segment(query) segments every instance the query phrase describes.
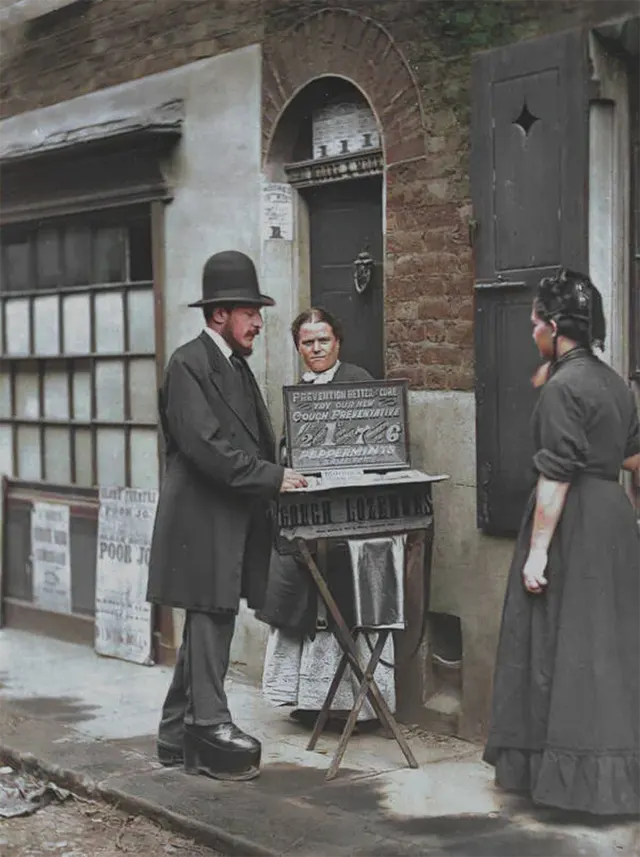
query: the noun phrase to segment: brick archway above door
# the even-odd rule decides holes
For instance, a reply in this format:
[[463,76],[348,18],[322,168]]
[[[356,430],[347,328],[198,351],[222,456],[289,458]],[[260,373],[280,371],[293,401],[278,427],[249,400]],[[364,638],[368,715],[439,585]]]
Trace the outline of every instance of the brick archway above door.
[[425,155],[424,115],[417,83],[404,57],[386,29],[372,19],[352,10],[331,8],[319,11],[302,18],[284,35],[280,33],[265,42],[263,57],[263,153],[267,155],[278,121],[293,97],[313,80],[327,75],[343,77],[357,86],[369,101],[379,123],[383,141],[387,166]]

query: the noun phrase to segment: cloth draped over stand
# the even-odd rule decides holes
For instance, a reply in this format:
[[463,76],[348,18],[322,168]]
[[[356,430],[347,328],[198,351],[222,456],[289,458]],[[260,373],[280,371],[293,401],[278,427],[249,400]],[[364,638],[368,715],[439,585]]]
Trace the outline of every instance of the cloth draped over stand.
[[[332,568],[332,574],[351,579],[352,601],[350,612],[353,626],[364,630],[356,640],[362,663],[366,664],[377,639],[376,628],[404,629],[404,551],[406,536],[349,539],[347,557],[343,553],[339,568]],[[342,656],[342,650],[327,624],[326,610],[321,600],[314,594],[318,601],[315,635],[301,634],[286,628],[272,627],[268,639],[263,676],[263,693],[275,706],[291,705],[303,710],[319,710],[323,705],[328,689]],[[390,634],[383,650],[382,659],[375,672],[375,679],[391,711],[396,708],[393,639]],[[353,707],[359,686],[348,668],[335,696],[331,711],[349,712]],[[358,716],[358,720],[373,720],[376,716],[368,700]],[[305,574],[305,568],[299,567],[298,574]]]

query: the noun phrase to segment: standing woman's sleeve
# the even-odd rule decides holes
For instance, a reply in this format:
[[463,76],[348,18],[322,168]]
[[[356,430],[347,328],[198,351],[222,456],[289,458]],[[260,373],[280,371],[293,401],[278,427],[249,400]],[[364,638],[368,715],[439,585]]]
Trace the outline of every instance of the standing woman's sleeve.
[[582,402],[574,394],[570,388],[562,383],[551,381],[543,387],[537,411],[539,450],[534,456],[534,465],[538,473],[553,481],[562,482],[571,482],[586,467],[588,446],[585,429],[586,418]]

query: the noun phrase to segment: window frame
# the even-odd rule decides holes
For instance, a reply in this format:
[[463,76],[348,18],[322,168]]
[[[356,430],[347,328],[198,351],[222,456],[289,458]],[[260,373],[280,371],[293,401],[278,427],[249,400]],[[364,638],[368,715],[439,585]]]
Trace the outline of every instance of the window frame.
[[[124,451],[124,484],[130,486],[132,481],[132,431],[138,429],[155,431],[158,440],[158,420],[135,419],[132,412],[131,389],[131,367],[134,360],[153,361],[155,366],[154,381],[157,389],[163,368],[163,333],[161,282],[155,268],[162,256],[157,242],[162,239],[163,208],[160,202],[105,209],[91,209],[81,214],[66,215],[16,223],[4,227],[1,241],[3,286],[5,281],[6,248],[10,238],[24,230],[28,238],[29,272],[34,287],[13,290],[0,287],[0,321],[1,339],[0,364],[9,377],[9,413],[0,416],[0,426],[10,426],[12,434],[11,451],[11,482],[33,481],[32,475],[20,471],[19,429],[26,427],[37,427],[39,440],[39,483],[47,485],[60,484],[48,478],[46,439],[46,429],[58,427],[68,429],[69,481],[61,484],[80,487],[87,482],[77,483],[76,439],[78,430],[88,430],[91,444],[90,487],[95,488],[99,484],[98,461],[98,439],[100,430],[115,429],[122,432]],[[125,276],[118,282],[96,282],[95,236],[98,229],[118,225],[129,231],[133,225],[144,221],[147,231],[148,279],[131,279],[129,240],[125,249]],[[79,225],[91,228],[90,282],[80,285],[68,285],[63,251],[65,230]],[[110,352],[99,351],[96,346],[96,300],[107,294],[121,295],[122,304],[122,350]],[[98,362],[121,362],[123,375],[122,397],[123,419],[99,418],[96,373]],[[89,350],[83,353],[65,352],[64,299],[74,295],[87,295],[89,307]],[[42,287],[37,282],[37,233],[44,227],[56,228],[61,259],[62,285]],[[130,294],[150,292],[153,310],[154,350],[133,351],[130,342]],[[35,336],[35,308],[37,299],[51,296],[57,298],[57,353],[37,354]],[[11,301],[28,301],[28,354],[9,354],[7,338],[7,307]],[[66,376],[67,398],[67,420],[45,416],[45,370],[56,363]],[[38,397],[38,418],[18,414],[17,379],[21,366],[36,364]],[[90,417],[78,417],[74,402],[73,373],[80,365],[89,367]],[[161,449],[156,443],[156,459],[160,461]]]

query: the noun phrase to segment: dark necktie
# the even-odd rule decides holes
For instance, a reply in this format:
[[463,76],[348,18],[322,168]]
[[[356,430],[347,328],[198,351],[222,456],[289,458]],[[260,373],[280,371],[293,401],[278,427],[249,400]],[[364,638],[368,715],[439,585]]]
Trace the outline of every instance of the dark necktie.
[[246,415],[252,428],[257,432],[258,430],[258,424],[256,400],[254,384],[250,375],[251,371],[243,357],[239,354],[233,353],[230,358],[230,362],[234,369],[237,375],[242,388],[246,411]]

